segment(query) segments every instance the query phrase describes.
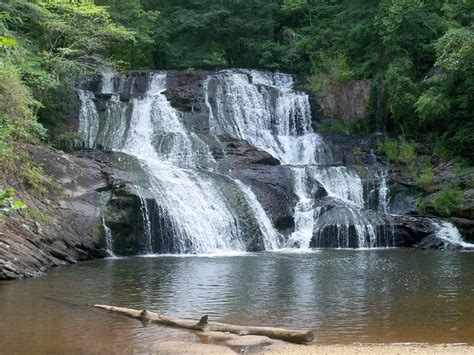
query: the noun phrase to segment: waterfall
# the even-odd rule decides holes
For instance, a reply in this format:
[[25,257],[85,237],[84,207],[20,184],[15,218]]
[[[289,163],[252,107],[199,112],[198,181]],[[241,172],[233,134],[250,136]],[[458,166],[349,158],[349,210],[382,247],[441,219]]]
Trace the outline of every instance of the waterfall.
[[149,216],[149,212],[146,199],[140,196],[140,206],[141,218],[143,222],[143,232],[145,239],[145,248],[144,252],[145,254],[149,254],[153,252],[152,239],[152,233],[150,220]]
[[293,80],[291,75],[279,73],[275,74],[244,70],[223,70],[209,77],[204,84],[206,101],[210,114],[210,124],[211,132],[217,135],[227,134],[233,137],[246,140],[253,145],[269,153],[278,159],[284,164],[303,165],[330,162],[330,152],[321,137],[314,132],[311,126],[311,111],[307,94],[293,90]]
[[82,135],[83,142],[86,147],[93,148],[95,147],[96,140],[99,127],[99,123],[98,114],[94,100],[94,95],[92,92],[83,90],[77,90],[78,97],[80,102],[79,117],[79,134]]
[[311,240],[313,236],[313,232],[315,221],[315,214],[314,201],[308,190],[307,175],[304,167],[299,167],[297,168],[293,168],[295,192],[299,199],[298,203],[295,207],[295,212],[294,216],[295,222],[295,230],[290,237],[288,244],[290,247],[309,248]]
[[470,243],[464,242],[461,235],[456,227],[452,223],[445,221],[438,220],[440,221],[431,220],[432,223],[435,229],[435,235],[436,237],[445,241],[451,244],[458,245],[465,248],[474,248],[474,244]]
[[[386,179],[387,171],[371,172],[373,179],[363,178],[364,170],[335,165],[330,148],[313,129],[310,102],[308,95],[295,89],[293,77],[287,74],[235,69],[211,73],[195,87],[197,104],[199,114],[195,115],[175,108],[166,94],[173,80],[164,72],[121,74],[104,73],[95,93],[83,87],[76,89],[79,102],[79,129],[84,147],[104,149],[127,154],[138,159],[141,174],[145,176],[143,186],[133,186],[134,192],[139,196],[140,236],[143,253],[185,253],[204,254],[254,250],[273,250],[285,247],[306,249],[312,247],[359,248],[394,246],[393,230],[384,214],[389,213],[389,189]],[[273,208],[260,202],[256,187],[267,182],[251,178],[247,180],[220,163],[220,158],[229,152],[222,148],[229,136],[236,141],[246,141],[252,148],[266,152],[279,160],[290,184],[285,191],[289,211],[293,210],[294,228],[287,222],[280,232],[275,227],[265,208]],[[107,249],[112,250],[113,236],[103,220],[104,228],[108,240]],[[441,236],[447,234],[445,226],[438,229]],[[271,216],[277,221],[281,217],[272,212]],[[192,122],[197,116],[202,122]]]
[[311,177],[319,182],[325,189],[329,196],[334,197],[343,201],[348,204],[354,205],[360,208],[364,207],[365,202],[364,202],[362,181],[359,176],[354,172],[345,167],[341,166],[339,167],[311,167],[308,169]]
[[116,256],[113,251],[113,241],[111,232],[110,228],[106,225],[104,216],[103,218],[102,216],[102,224],[104,232],[106,244],[106,252],[108,256],[108,257],[115,258]]
[[[374,218],[366,216],[364,209],[370,204],[364,200],[364,191],[361,179],[356,172],[342,166],[323,166],[332,162],[332,154],[320,136],[313,131],[311,112],[308,95],[293,89],[294,83],[291,75],[250,70],[225,70],[212,75],[205,81],[204,88],[207,106],[209,110],[211,132],[217,135],[227,134],[235,138],[246,140],[255,146],[271,154],[283,164],[288,165],[293,175],[293,189],[299,200],[296,205],[294,214],[295,230],[290,236],[287,245],[303,248],[308,248],[314,237],[322,237],[331,220],[336,226],[337,247],[348,247],[350,236],[355,235],[356,241],[351,247],[361,247],[390,246],[388,239],[380,236],[387,233],[377,226],[384,223],[378,218],[374,228]],[[314,206],[315,192],[313,188],[318,184],[323,187],[327,195],[347,207],[338,218],[344,221],[336,221],[332,218],[320,220],[326,212],[324,208]],[[388,212],[388,190],[384,174],[382,174],[378,196],[382,213]]]
[[279,239],[281,238],[280,233],[274,228],[272,223],[253,191],[239,180],[236,179],[235,181],[240,188],[244,193],[248,203],[251,207],[255,216],[260,223],[259,224],[263,237],[265,248],[265,250],[275,250],[280,248],[281,244]]
[[[175,253],[194,253],[203,254],[246,250],[246,230],[252,226],[241,221],[241,213],[227,195],[242,196],[252,208],[245,209],[254,213],[266,248],[277,248],[277,236],[262,208],[256,205],[256,197],[247,189],[229,178],[197,169],[202,166],[212,170],[213,159],[208,147],[199,137],[185,127],[181,113],[173,108],[164,94],[167,79],[165,73],[155,73],[150,76],[148,87],[145,94],[133,98],[127,103],[113,98],[120,95],[122,90],[134,91],[136,83],[133,78],[118,77],[118,88],[107,103],[105,116],[96,109],[94,93],[78,89],[78,96],[82,106],[79,113],[80,130],[85,136],[84,144],[88,147],[102,147],[133,156],[139,159],[142,169],[148,177],[150,189],[146,192],[151,195],[158,205],[152,212],[158,215],[153,218],[145,200],[141,199],[141,212],[145,245],[145,254],[154,252],[153,239],[159,238],[160,251]],[[160,228],[152,228],[151,219],[161,222]],[[104,84],[101,91],[113,89],[114,85]],[[103,82],[110,82],[109,78],[102,78]]]
[[384,168],[380,174],[380,183],[378,197],[378,210],[383,213],[388,213],[389,211],[389,201],[388,194],[389,190],[386,182],[387,170],[385,169]]

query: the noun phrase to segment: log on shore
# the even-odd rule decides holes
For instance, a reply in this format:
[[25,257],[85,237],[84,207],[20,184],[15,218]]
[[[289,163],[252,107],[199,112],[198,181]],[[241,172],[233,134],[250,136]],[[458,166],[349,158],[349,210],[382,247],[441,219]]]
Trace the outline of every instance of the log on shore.
[[203,316],[198,322],[192,320],[178,319],[162,315],[146,310],[138,310],[113,306],[96,304],[94,307],[117,313],[142,320],[164,325],[188,329],[198,331],[210,331],[227,332],[242,335],[257,335],[266,336],[270,338],[295,343],[307,343],[314,340],[314,333],[310,331],[306,331],[290,330],[282,328],[249,326],[241,326],[215,322],[208,322],[208,315]]

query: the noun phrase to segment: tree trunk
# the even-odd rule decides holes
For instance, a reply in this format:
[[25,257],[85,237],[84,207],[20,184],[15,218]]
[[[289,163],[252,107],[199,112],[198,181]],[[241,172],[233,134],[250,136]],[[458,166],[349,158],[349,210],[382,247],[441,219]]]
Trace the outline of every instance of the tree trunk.
[[208,316],[206,315],[201,318],[199,322],[191,320],[178,319],[162,315],[145,310],[137,310],[126,308],[103,305],[94,305],[94,307],[106,310],[125,315],[130,317],[148,321],[159,324],[199,331],[212,331],[227,332],[242,335],[259,335],[294,343],[304,343],[311,342],[314,338],[314,333],[310,331],[301,331],[270,327],[240,326],[215,322],[208,322]]

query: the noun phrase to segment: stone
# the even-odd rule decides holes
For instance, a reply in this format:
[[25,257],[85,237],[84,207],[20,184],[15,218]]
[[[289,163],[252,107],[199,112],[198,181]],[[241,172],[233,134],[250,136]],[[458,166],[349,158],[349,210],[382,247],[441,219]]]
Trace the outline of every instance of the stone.
[[312,95],[313,106],[317,106],[322,115],[318,119],[339,119],[349,123],[353,123],[361,120],[366,117],[370,97],[371,85],[371,81],[367,80],[352,80],[343,84],[336,84],[318,91]]

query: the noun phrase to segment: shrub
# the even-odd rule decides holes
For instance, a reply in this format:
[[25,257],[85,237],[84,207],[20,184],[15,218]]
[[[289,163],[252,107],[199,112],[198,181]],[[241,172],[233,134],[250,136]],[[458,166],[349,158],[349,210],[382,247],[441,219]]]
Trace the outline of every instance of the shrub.
[[434,171],[430,168],[421,174],[418,179],[418,184],[423,190],[427,192],[431,192],[434,190],[435,176]]
[[399,163],[407,165],[411,165],[415,162],[416,158],[416,154],[415,147],[412,143],[407,142],[403,137],[399,141],[391,139],[387,139],[381,144],[379,144],[379,152],[384,154],[390,161]]
[[432,201],[432,205],[435,211],[441,216],[451,216],[461,208],[463,203],[463,191],[456,187],[450,186],[443,189],[433,197]]
[[400,152],[398,161],[404,164],[409,165],[413,164],[415,162],[416,158],[416,153],[415,148],[413,144],[409,143],[402,138],[400,141]]
[[386,139],[383,144],[383,152],[387,158],[391,161],[397,161],[398,159],[398,145],[396,141],[394,140]]
[[0,190],[0,216],[2,215],[9,214],[13,211],[17,211],[23,209],[27,207],[21,200],[15,200],[14,197],[15,192],[13,188],[8,188],[4,190]]
[[14,154],[11,144],[12,141],[33,142],[45,137],[46,133],[45,129],[36,120],[34,113],[39,104],[33,97],[29,89],[21,82],[19,73],[14,67],[7,64],[0,64],[0,164],[1,166],[5,159]]

